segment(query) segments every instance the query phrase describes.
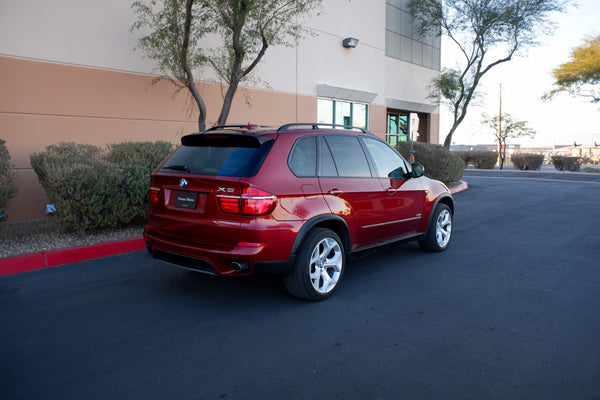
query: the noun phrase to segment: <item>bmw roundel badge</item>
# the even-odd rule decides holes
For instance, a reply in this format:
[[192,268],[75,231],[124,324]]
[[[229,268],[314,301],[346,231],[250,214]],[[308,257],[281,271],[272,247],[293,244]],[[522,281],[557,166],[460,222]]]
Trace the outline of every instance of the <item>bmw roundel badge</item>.
[[182,189],[185,189],[188,185],[188,181],[184,178],[182,178],[179,183],[179,187]]

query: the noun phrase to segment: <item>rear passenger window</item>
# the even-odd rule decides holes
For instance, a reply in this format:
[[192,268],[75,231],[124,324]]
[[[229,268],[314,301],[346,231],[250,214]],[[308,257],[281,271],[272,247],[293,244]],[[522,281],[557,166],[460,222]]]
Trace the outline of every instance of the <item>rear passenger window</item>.
[[339,135],[339,136],[328,135],[326,138],[327,145],[328,144],[340,177],[371,177],[371,173],[369,167],[368,162],[357,137]]
[[328,177],[332,177],[339,176],[330,150],[326,142],[324,137],[321,136],[319,140],[321,145],[319,146],[320,152],[319,163],[320,167],[319,176]]
[[314,177],[316,174],[316,137],[307,137],[299,139],[295,144],[290,154],[288,162],[290,169],[297,177]]

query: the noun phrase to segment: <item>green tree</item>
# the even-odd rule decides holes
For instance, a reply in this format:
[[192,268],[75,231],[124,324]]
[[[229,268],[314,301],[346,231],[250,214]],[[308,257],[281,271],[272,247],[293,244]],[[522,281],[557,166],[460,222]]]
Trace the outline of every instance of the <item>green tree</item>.
[[424,36],[444,34],[455,44],[462,56],[462,62],[459,67],[443,70],[440,79],[434,81],[435,96],[440,96],[447,101],[453,114],[453,123],[445,139],[444,146],[449,148],[455,131],[467,115],[467,111],[482,77],[495,66],[510,61],[519,50],[536,44],[535,37],[541,33],[549,33],[552,26],[550,16],[557,12],[564,12],[571,0],[444,0],[442,5],[441,0],[409,0],[413,14],[417,17],[419,33]]
[[509,113],[502,113],[500,118],[497,116],[492,117],[484,116],[482,123],[488,126],[494,130],[497,144],[498,158],[498,164],[502,170],[506,157],[506,142],[508,138],[513,139],[523,137],[535,137],[536,131],[528,126],[528,122],[514,119]]
[[[198,125],[200,131],[205,130],[206,120],[206,105],[195,84],[194,73],[202,66],[211,66],[228,87],[226,91],[217,124],[222,125],[226,123],[233,99],[240,82],[247,78],[262,59],[268,47],[272,45],[292,46],[306,31],[295,22],[295,18],[310,13],[321,5],[321,0],[140,0],[134,2],[132,7],[138,19],[131,27],[131,31],[140,31],[145,34],[139,40],[137,48],[143,50],[149,58],[157,62],[158,80],[167,79],[177,87],[177,91],[187,88],[199,108]],[[201,49],[201,39],[210,34],[215,35],[223,39],[222,47],[215,49]]]
[[587,98],[593,103],[600,103],[600,34],[599,36],[586,38],[584,43],[572,50],[569,61],[560,65],[552,73],[554,80],[554,88],[543,97],[547,99],[558,93],[566,93]]

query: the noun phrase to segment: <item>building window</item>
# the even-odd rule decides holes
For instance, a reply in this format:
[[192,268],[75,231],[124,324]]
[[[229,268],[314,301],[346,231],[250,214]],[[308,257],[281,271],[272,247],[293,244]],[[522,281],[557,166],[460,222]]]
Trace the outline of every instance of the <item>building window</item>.
[[319,98],[318,103],[317,118],[319,123],[328,124],[334,124],[359,127],[365,129],[368,127],[368,106],[367,104],[344,101],[329,99],[323,99]]
[[409,114],[388,113],[387,124],[387,140],[392,146],[396,146],[397,142],[404,142],[408,141],[409,125]]
[[408,6],[408,0],[386,0],[386,25],[385,46],[386,56],[402,60],[414,64],[440,71],[441,55],[441,36],[433,37],[423,37],[418,35],[415,28],[418,23],[412,15]]

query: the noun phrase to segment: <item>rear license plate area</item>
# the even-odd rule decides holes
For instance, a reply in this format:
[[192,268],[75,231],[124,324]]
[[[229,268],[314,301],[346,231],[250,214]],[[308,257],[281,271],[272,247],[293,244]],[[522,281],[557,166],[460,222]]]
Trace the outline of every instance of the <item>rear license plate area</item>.
[[174,204],[177,207],[189,209],[196,209],[198,201],[198,192],[181,191],[177,191]]

